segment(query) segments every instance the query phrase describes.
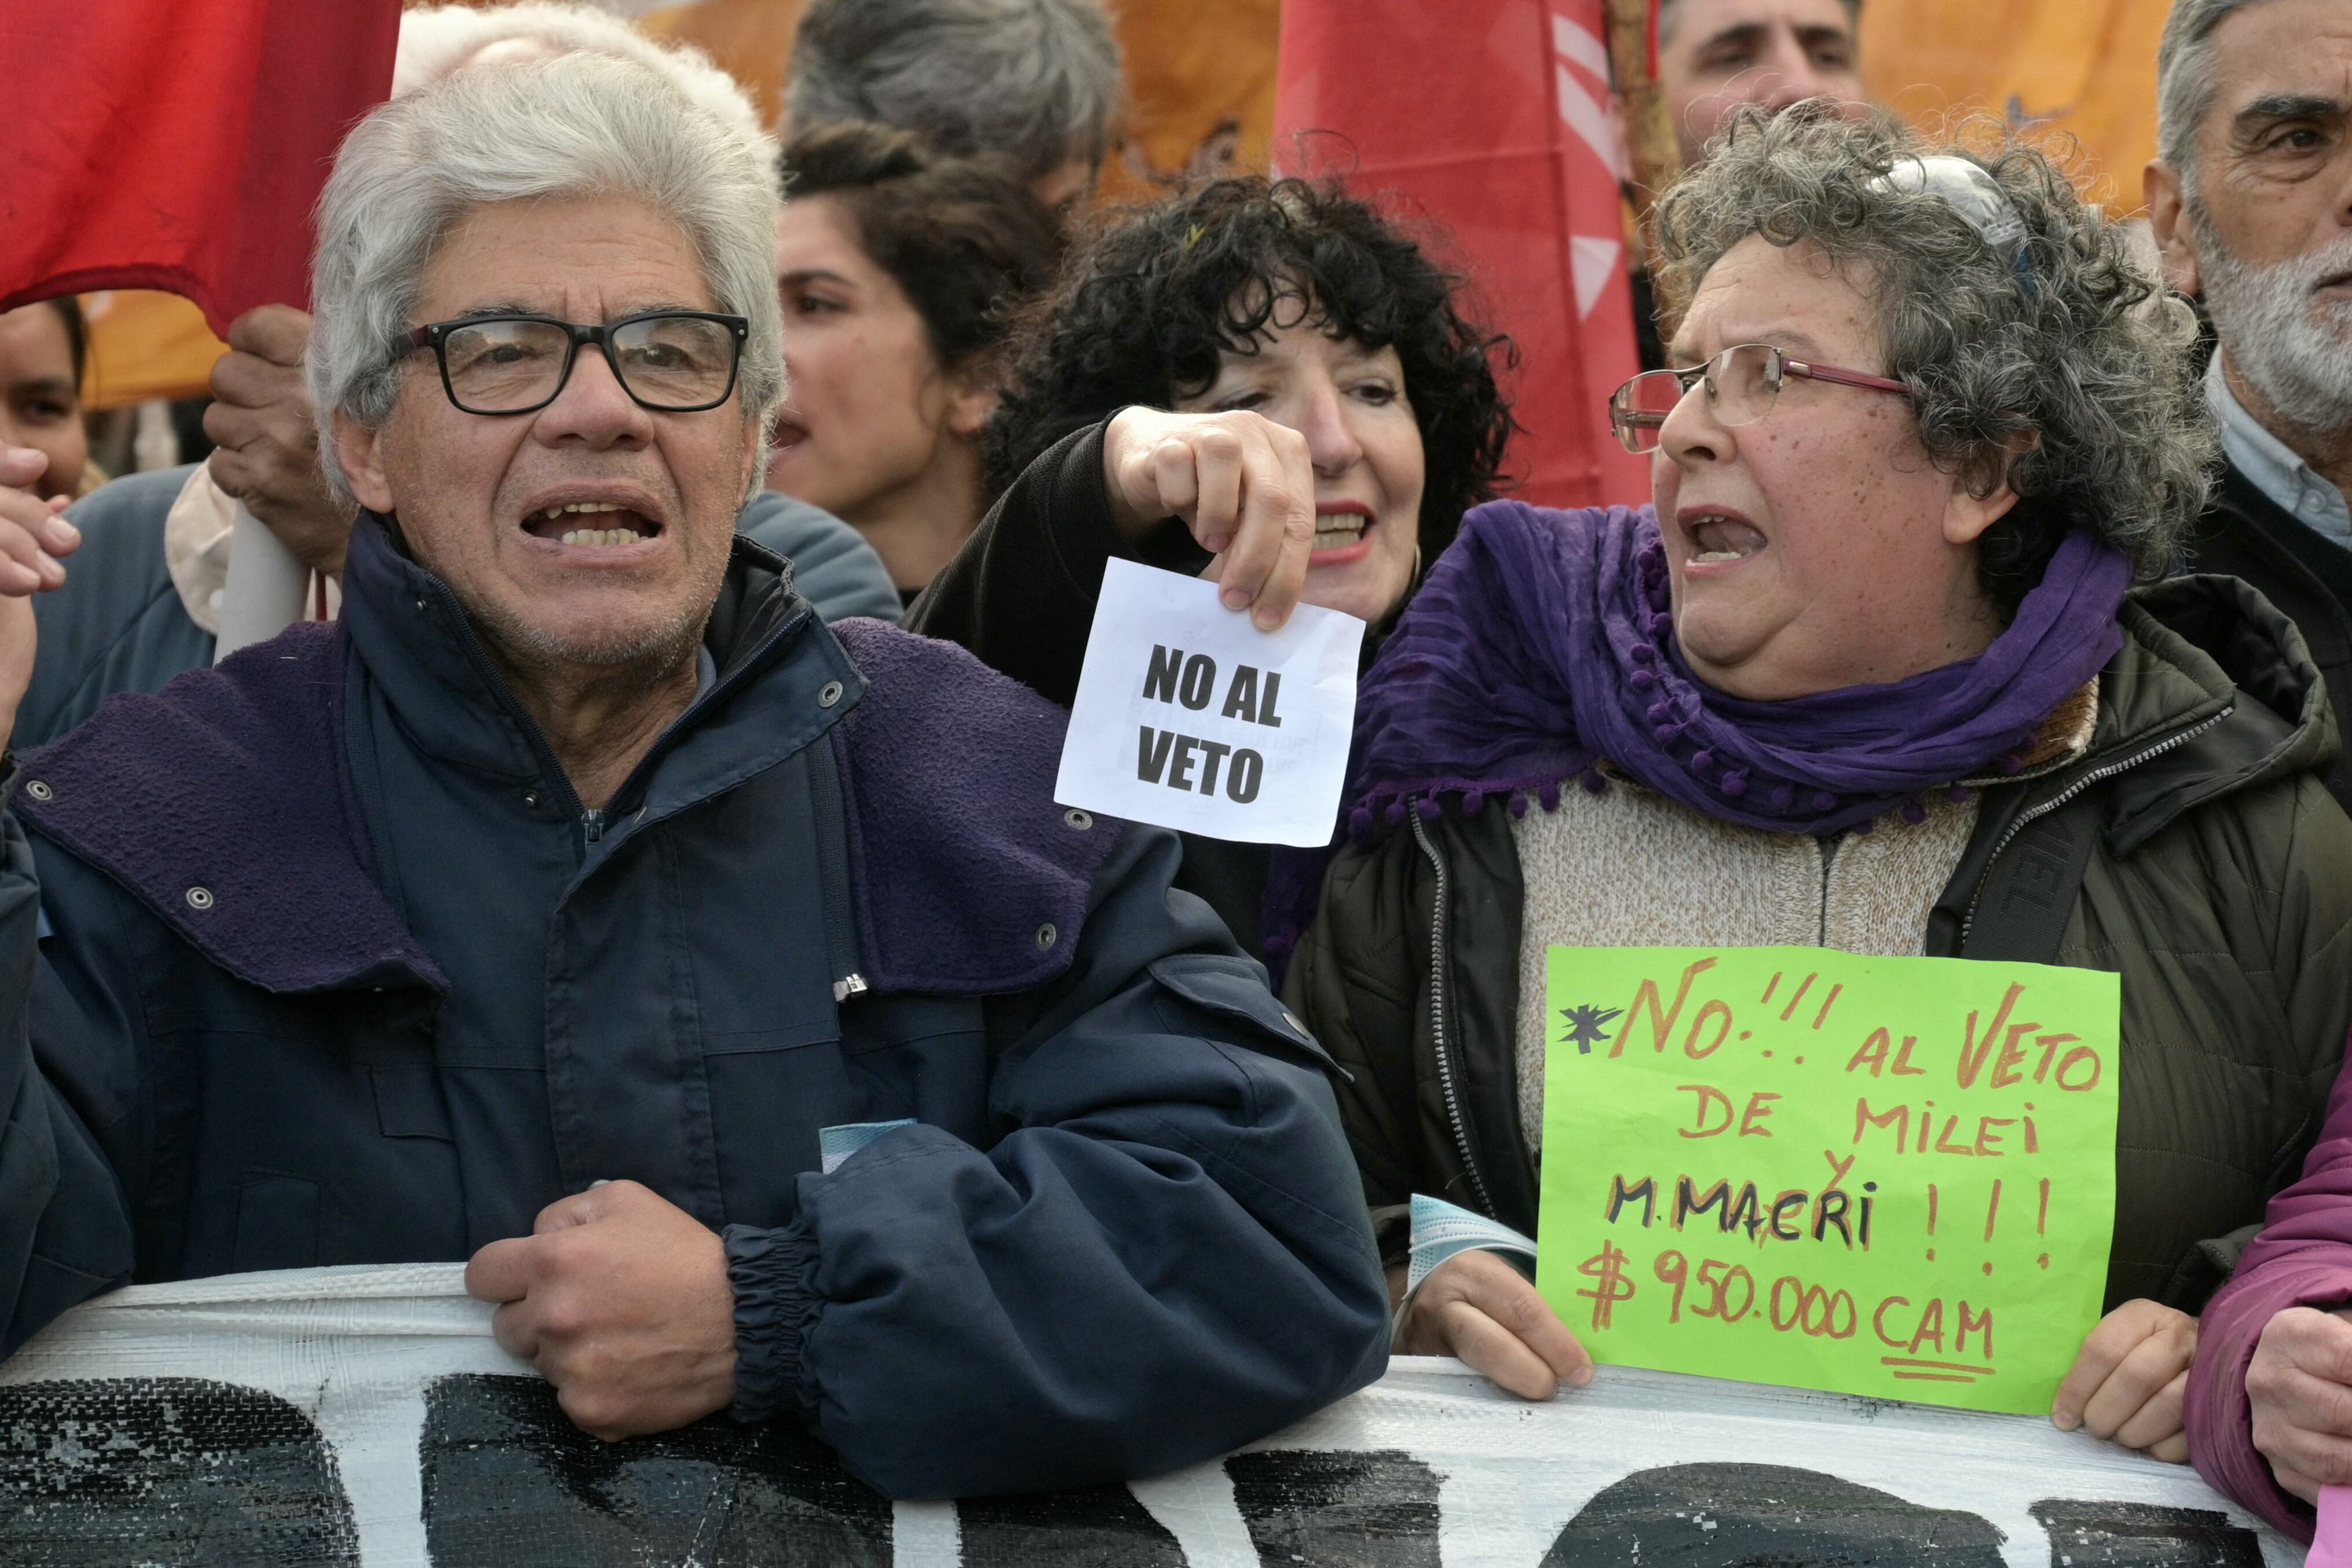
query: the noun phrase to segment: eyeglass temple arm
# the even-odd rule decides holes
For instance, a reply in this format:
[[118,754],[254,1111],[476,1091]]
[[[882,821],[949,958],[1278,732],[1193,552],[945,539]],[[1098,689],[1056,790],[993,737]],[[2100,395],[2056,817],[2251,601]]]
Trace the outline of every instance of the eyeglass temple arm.
[[1820,365],[1783,358],[1782,364],[1785,371],[1804,378],[1857,387],[1907,394],[1910,390],[1903,382],[1830,366]]

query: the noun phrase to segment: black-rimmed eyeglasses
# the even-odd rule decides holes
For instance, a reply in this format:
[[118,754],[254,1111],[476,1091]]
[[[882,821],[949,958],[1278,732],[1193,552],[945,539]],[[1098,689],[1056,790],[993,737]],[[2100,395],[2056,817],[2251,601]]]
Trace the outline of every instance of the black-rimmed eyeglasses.
[[408,350],[432,349],[450,402],[463,412],[490,415],[528,413],[548,406],[562,392],[580,347],[593,343],[604,355],[622,388],[634,402],[651,412],[683,413],[712,409],[725,402],[733,392],[749,321],[741,316],[688,310],[653,310],[603,324],[583,325],[551,317],[521,313],[480,316],[424,325],[400,340]]

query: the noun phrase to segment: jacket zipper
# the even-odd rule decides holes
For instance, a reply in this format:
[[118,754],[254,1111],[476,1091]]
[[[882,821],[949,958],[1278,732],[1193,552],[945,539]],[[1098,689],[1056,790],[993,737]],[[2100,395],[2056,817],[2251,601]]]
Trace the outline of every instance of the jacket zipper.
[[605,820],[604,811],[600,808],[583,810],[581,820],[586,841],[592,845],[601,840]]
[[1472,1151],[1455,1083],[1447,1038],[1445,1017],[1445,924],[1450,903],[1450,876],[1444,861],[1425,832],[1415,800],[1407,801],[1407,816],[1415,842],[1432,866],[1436,884],[1431,927],[1431,1018],[1437,1065],[1451,1132],[1480,1207],[1491,1218],[1495,1208]]
[[2060,809],[2096,784],[2171,750],[2217,726],[2234,713],[2234,704],[2229,704],[2208,719],[2181,731],[2126,759],[2092,769],[2052,799],[2021,814],[2009,826],[1989,856],[1963,922],[1959,943],[1963,948],[1972,929],[1984,883],[1999,856],[2032,822]]

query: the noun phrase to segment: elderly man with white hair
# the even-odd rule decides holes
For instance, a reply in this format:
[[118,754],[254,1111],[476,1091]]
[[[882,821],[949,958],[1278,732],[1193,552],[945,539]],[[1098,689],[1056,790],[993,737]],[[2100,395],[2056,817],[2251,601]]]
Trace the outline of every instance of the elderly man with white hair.
[[[2352,8],[2340,0],[2175,0],[2158,57],[2159,156],[2145,172],[2146,197],[2168,272],[2180,290],[2201,297],[2218,341],[2205,384],[2228,462],[2214,500],[2189,543],[2191,569],[2246,579],[2297,623],[2326,683],[2341,731],[2352,736]],[[2331,792],[2352,810],[2352,753],[2329,776]]]
[[[780,314],[769,269],[776,197],[764,149],[639,64],[582,54],[467,70],[377,110],[346,142],[322,202],[310,376],[332,480],[359,503],[338,623],[300,627],[152,695],[130,696],[10,771],[0,892],[0,1350],[111,1284],[310,1265],[462,1259],[505,1346],[537,1364],[583,1428],[614,1438],[712,1416],[812,1421],[860,1478],[900,1498],[1069,1487],[1167,1470],[1265,1435],[1378,1375],[1388,1341],[1383,1281],[1321,1055],[1202,904],[1171,889],[1177,840],[1052,804],[1063,715],[954,650],[866,620],[823,625],[775,557],[734,532],[781,390]],[[0,729],[34,653],[29,601],[76,542],[43,503],[0,497]]]

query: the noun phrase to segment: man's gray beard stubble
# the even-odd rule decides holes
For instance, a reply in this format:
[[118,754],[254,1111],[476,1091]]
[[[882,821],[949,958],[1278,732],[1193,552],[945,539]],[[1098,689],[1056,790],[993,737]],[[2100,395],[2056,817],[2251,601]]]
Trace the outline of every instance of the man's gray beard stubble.
[[2352,235],[2322,249],[2269,265],[2250,264],[2238,258],[2211,229],[2198,203],[2190,203],[2188,213],[2198,246],[2205,306],[2232,366],[2267,399],[2276,418],[2298,433],[2331,436],[2352,429],[2352,304],[2322,304],[2314,295],[2320,281],[2352,274]]
[[723,575],[723,565],[719,580],[712,583],[709,600],[635,636],[609,636],[574,641],[555,635],[492,602],[478,602],[452,584],[468,621],[498,662],[512,670],[530,670],[551,664],[583,665],[607,671],[619,686],[652,691],[683,664],[691,662],[703,638]]
[[542,664],[563,664],[633,672],[648,689],[693,657],[709,617],[707,610],[698,615],[682,615],[634,637],[572,641],[559,637],[491,605],[467,605],[467,613],[483,639],[502,648],[511,662],[526,666]]

